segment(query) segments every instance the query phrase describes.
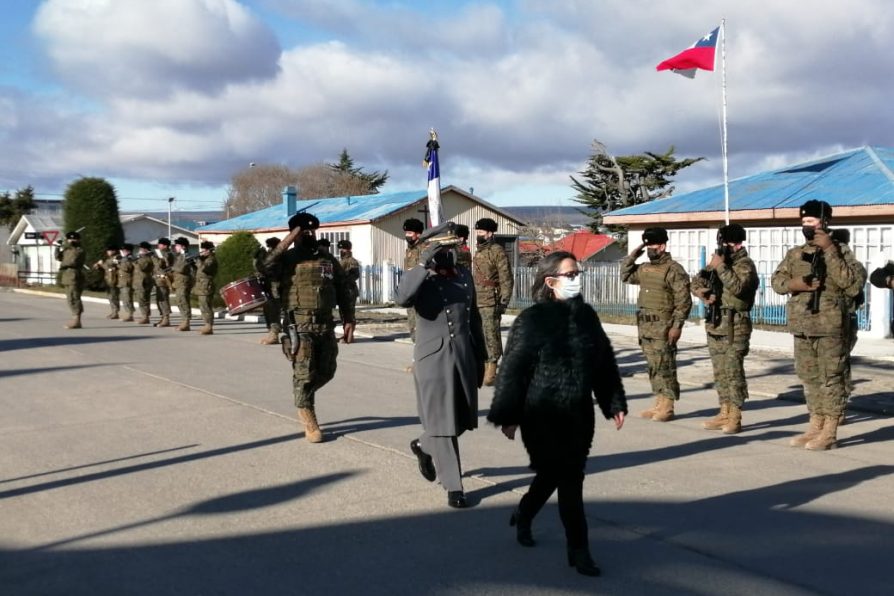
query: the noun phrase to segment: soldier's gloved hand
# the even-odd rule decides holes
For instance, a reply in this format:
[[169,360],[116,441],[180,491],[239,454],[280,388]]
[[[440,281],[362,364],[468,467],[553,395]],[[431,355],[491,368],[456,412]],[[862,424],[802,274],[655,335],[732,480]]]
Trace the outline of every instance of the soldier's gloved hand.
[[809,282],[804,278],[793,278],[789,281],[788,288],[789,292],[811,292],[816,290],[820,285],[819,279],[813,279]]
[[630,254],[630,256],[636,256],[637,258],[642,255],[645,249],[646,244],[639,244]]
[[677,327],[671,327],[667,333],[667,339],[668,343],[675,346],[677,342],[680,338],[682,334],[682,329]]
[[426,268],[431,268],[434,264],[434,257],[442,246],[438,243],[432,243],[427,246],[420,254],[420,263]]
[[720,265],[724,263],[724,256],[720,255],[715,252],[712,257],[711,261],[709,262],[707,267],[713,270],[717,269]]
[[815,235],[813,240],[813,244],[819,248],[825,250],[833,246],[833,242],[832,238],[830,234],[821,228],[816,230]]

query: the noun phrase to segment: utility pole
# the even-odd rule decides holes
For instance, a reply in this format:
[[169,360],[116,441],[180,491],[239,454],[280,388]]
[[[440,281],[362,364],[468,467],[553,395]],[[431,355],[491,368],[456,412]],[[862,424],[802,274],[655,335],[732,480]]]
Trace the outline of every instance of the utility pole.
[[167,236],[170,240],[171,234],[171,218],[172,204],[176,198],[170,196],[168,199],[168,209],[167,232]]

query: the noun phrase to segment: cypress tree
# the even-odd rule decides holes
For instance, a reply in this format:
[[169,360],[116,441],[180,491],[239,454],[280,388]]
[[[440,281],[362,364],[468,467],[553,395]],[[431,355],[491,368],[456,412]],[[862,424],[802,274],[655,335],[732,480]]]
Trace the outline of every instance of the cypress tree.
[[[64,197],[64,221],[63,240],[65,233],[81,229],[81,245],[86,254],[86,263],[91,264],[103,257],[105,249],[108,244],[120,245],[124,240],[124,235],[120,220],[117,197],[114,187],[103,178],[90,177],[77,179],[67,187]],[[95,271],[87,275],[87,288],[100,290],[103,286],[103,276],[101,271]]]

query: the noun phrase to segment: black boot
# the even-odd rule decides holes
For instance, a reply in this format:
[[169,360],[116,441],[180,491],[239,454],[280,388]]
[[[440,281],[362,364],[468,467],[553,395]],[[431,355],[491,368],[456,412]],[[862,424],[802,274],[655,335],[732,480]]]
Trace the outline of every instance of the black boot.
[[578,573],[593,577],[601,576],[601,570],[594,562],[587,547],[576,549],[568,547],[568,560],[569,566],[575,567]]
[[464,493],[461,489],[460,491],[448,491],[448,506],[459,509],[465,508],[469,507],[465,497]]
[[516,537],[519,544],[526,547],[532,547],[536,544],[532,537],[531,524],[531,520],[523,517],[519,508],[515,509],[510,518],[510,526],[516,526]]

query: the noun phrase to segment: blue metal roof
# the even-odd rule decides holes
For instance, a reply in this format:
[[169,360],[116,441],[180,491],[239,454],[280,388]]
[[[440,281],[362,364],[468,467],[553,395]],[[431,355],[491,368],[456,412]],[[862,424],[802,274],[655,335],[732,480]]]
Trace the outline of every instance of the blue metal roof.
[[[834,206],[877,205],[894,204],[894,149],[864,146],[860,148],[803,163],[733,180],[729,183],[729,211],[797,207],[810,199],[823,200]],[[724,211],[723,184],[707,188],[610,212],[605,216]]]
[[[405,208],[427,197],[427,190],[418,190],[360,196],[351,196],[300,200],[296,202],[297,211],[305,210],[317,217],[322,225],[359,221],[373,221]],[[287,228],[288,218],[284,204],[279,203],[267,208],[198,228],[197,232],[215,232],[246,230],[281,229]]]

